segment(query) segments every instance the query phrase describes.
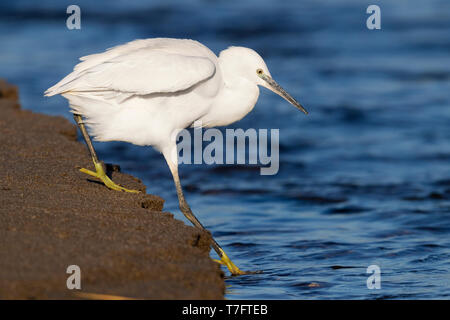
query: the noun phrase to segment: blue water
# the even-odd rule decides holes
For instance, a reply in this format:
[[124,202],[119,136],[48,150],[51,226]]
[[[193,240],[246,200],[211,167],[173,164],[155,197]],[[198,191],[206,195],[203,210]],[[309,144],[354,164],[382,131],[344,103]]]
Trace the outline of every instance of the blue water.
[[[71,118],[64,98],[42,98],[42,92],[70,72],[79,57],[137,38],[160,37],[193,38],[204,43],[217,53],[230,45],[248,46],[258,51],[265,59],[274,77],[311,112],[307,117],[274,94],[263,91],[254,112],[230,128],[280,128],[280,172],[273,176],[261,176],[255,167],[232,166],[182,165],[180,169],[187,197],[194,211],[238,265],[245,270],[265,270],[262,274],[227,278],[229,299],[374,299],[378,298],[399,299],[449,299],[450,295],[450,35],[450,2],[446,0],[370,1],[268,1],[166,1],[76,1],[82,12],[82,29],[70,31],[65,28],[66,9],[73,1],[28,1],[0,3],[0,76],[20,86],[21,103],[25,109]],[[166,198],[165,208],[184,220],[177,207],[177,200],[171,177],[161,155],[153,150],[122,143],[95,143],[102,160],[122,165],[122,169],[143,179],[150,192]],[[366,28],[366,9],[369,4],[379,4],[382,15],[382,30],[371,31]],[[381,290],[368,290],[366,268],[373,263],[381,267]]]

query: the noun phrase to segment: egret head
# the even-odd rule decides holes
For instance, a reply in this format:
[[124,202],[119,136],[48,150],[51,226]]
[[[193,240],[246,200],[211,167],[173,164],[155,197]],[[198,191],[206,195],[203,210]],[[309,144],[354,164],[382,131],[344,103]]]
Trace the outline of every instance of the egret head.
[[224,64],[226,69],[222,69],[223,72],[232,72],[234,75],[238,75],[248,80],[266,88],[281,96],[282,97],[297,108],[306,114],[309,114],[304,107],[289,94],[274,80],[272,78],[267,66],[262,58],[258,53],[251,49],[243,47],[230,47],[220,53],[220,62]]

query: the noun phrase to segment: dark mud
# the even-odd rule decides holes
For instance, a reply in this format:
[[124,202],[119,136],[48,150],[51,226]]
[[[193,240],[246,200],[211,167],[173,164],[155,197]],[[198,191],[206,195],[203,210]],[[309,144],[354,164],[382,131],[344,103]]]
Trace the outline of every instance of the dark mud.
[[[210,235],[199,231],[173,218],[173,214],[162,212],[164,200],[157,196],[145,194],[131,194],[112,191],[78,171],[77,167],[93,168],[85,146],[76,141],[76,127],[64,118],[41,115],[20,109],[16,88],[0,80],[0,299],[31,299],[78,298],[82,292],[136,298],[177,299],[222,299],[224,294],[223,272],[209,257]],[[145,186],[136,178],[119,172],[117,167],[111,166],[113,180],[129,188],[145,190]],[[81,269],[81,290],[68,290],[66,285],[68,265],[78,265]]]

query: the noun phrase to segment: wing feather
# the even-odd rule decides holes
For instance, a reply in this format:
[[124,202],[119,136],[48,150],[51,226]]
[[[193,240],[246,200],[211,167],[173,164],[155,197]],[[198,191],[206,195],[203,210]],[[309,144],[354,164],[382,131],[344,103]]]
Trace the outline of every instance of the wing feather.
[[145,40],[137,40],[121,46],[114,47],[102,53],[81,57],[82,62],[75,67],[73,72],[44,93],[49,96],[66,92],[105,91],[130,94],[143,95],[155,93],[167,93],[185,90],[213,76],[217,70],[214,61],[215,55],[207,48],[195,41],[189,40],[180,40],[176,42],[171,39],[149,39]]
[[80,89],[84,91],[104,89],[137,94],[142,95],[154,93],[164,93],[180,91],[187,89],[202,81],[207,79],[214,75],[215,71],[215,66],[213,62],[206,57],[188,56],[177,54],[171,54],[161,51],[150,49],[141,49],[134,52],[116,57],[90,69],[84,77],[85,87]]

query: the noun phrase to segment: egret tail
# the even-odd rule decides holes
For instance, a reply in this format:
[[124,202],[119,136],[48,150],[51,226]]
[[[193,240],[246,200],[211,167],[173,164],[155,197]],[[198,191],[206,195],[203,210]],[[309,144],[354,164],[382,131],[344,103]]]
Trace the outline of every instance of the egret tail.
[[107,176],[103,163],[99,161],[96,153],[90,138],[84,125],[81,115],[77,114],[74,114],[74,118],[82,134],[92,158],[96,170],[95,172],[81,167],[80,171],[87,174],[97,178],[101,180],[107,187],[113,190],[134,193],[139,193],[139,190],[133,190],[127,189],[115,183]]

